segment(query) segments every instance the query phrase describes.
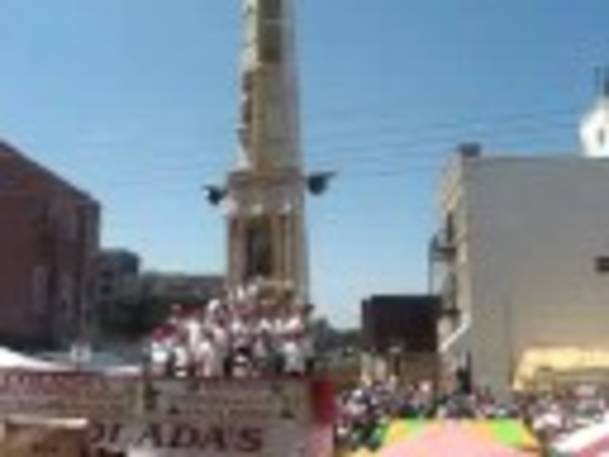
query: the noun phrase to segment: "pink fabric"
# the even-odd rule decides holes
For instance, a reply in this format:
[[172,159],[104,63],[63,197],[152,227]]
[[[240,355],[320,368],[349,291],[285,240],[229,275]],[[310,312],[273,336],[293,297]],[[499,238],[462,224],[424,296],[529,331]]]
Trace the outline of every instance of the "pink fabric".
[[609,454],[609,437],[605,437],[589,446],[574,454],[575,457],[602,457]]
[[427,430],[423,431],[419,436],[411,440],[399,443],[379,453],[379,457],[439,457],[443,456],[452,457],[531,457],[528,453],[507,447],[479,434],[456,422],[448,422],[432,426]]

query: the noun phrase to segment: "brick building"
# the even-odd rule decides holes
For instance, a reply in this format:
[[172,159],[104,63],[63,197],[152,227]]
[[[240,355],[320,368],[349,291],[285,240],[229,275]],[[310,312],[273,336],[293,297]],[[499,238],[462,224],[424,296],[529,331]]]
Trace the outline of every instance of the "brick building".
[[70,342],[82,331],[86,331],[91,316],[94,277],[91,273],[98,250],[100,205],[90,196],[27,157],[11,145],[0,141],[0,253],[0,345],[35,347],[54,347]]

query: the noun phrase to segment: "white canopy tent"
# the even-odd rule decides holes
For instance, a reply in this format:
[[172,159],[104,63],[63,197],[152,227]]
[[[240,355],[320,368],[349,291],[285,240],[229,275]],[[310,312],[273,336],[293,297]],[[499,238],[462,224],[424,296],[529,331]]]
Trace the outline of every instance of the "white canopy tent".
[[28,356],[4,347],[0,347],[0,369],[17,369],[39,371],[69,371],[74,369],[68,365],[43,360]]

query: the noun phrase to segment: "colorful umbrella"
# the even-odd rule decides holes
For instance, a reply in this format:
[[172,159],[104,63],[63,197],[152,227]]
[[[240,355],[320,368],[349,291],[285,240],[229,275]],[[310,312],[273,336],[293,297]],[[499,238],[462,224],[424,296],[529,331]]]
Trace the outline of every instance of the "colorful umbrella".
[[[496,420],[486,420],[458,421],[459,424],[483,438],[498,442],[507,446],[517,448],[529,450],[539,450],[539,441],[532,435],[521,421],[510,419],[498,419]],[[406,440],[412,439],[428,428],[436,426],[446,422],[440,421],[414,420],[398,420],[392,422],[387,428],[384,438],[383,445],[388,446]]]
[[540,447],[540,443],[527,428],[522,421],[511,419],[497,419],[493,420],[480,420],[467,423],[474,431],[506,446],[531,451],[539,451]]
[[381,449],[376,455],[381,455],[389,449],[402,447],[433,431],[434,433],[447,428],[453,432],[457,430],[474,442],[481,443],[487,446],[498,446],[505,450],[505,448],[531,452],[534,456],[539,453],[540,446],[538,442],[521,421],[510,419],[462,421],[432,421],[420,419],[412,420],[394,420],[389,424],[378,428],[373,435],[373,444],[372,449]]
[[361,449],[352,454],[348,457],[374,457],[375,454],[371,451],[367,449]]
[[429,426],[429,421],[423,420],[395,420],[387,427],[383,442],[383,446],[390,446],[402,441],[405,439],[412,439]]
[[472,428],[471,424],[455,422],[438,422],[429,427],[412,440],[406,440],[385,448],[377,453],[377,457],[433,457],[450,456],[485,457],[530,457],[532,454],[509,447],[479,433]]

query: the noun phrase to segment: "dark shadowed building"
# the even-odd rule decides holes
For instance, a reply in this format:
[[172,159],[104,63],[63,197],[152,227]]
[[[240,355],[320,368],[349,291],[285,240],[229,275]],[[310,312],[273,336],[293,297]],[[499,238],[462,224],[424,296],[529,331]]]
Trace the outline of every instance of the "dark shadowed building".
[[365,353],[364,371],[371,377],[383,377],[394,374],[404,379],[413,380],[436,378],[437,364],[437,317],[440,310],[440,298],[436,296],[422,295],[376,295],[362,302],[362,319],[363,345]]
[[0,141],[0,345],[51,347],[73,341],[78,335],[88,331],[93,305],[95,260],[98,252],[100,207],[98,203],[87,194],[29,158],[9,144]]
[[100,307],[110,306],[127,296],[133,295],[140,270],[140,257],[135,253],[125,249],[103,249],[100,254],[97,263],[96,276],[97,274],[97,301]]

